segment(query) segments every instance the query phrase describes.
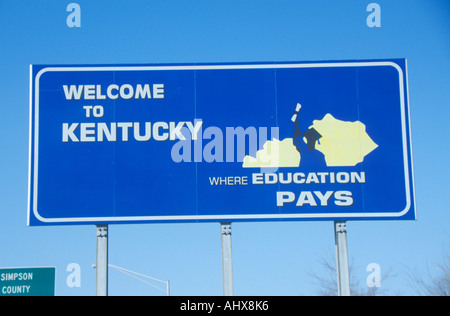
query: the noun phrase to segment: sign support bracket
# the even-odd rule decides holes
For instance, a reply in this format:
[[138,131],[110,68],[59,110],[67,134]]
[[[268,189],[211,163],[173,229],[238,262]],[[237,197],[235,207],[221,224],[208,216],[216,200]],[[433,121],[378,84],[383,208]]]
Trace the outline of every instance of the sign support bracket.
[[97,225],[97,248],[96,271],[96,296],[108,296],[108,225]]
[[337,272],[338,294],[340,296],[351,296],[350,285],[349,268],[348,253],[347,234],[347,230],[346,221],[334,221],[335,231],[335,241],[337,260]]
[[233,282],[232,259],[232,253],[231,230],[231,222],[222,222],[221,225],[221,231],[222,253],[222,260],[223,282],[223,296],[233,296]]

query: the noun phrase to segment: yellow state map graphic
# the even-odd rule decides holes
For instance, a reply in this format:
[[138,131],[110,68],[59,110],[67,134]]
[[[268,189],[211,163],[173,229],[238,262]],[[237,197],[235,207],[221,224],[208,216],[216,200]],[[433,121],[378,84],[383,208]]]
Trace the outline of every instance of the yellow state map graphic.
[[366,156],[378,147],[378,146],[369,136],[366,132],[366,126],[359,121],[351,122],[342,121],[335,118],[330,114],[326,114],[322,120],[314,120],[312,126],[322,137],[317,142],[315,148],[319,151],[324,154],[327,166],[354,166],[363,161]]
[[[327,167],[348,166],[354,166],[363,161],[366,156],[379,146],[369,137],[366,131],[366,126],[359,121],[349,122],[336,119],[332,115],[327,113],[322,120],[314,120],[313,125],[308,128],[314,133],[318,133],[320,137],[311,144],[311,139],[303,138],[303,142],[312,148],[311,150],[317,150],[323,154]],[[301,155],[299,151],[293,143],[293,138],[287,138],[281,141],[277,139],[266,142],[261,150],[257,151],[256,157],[246,156],[243,161],[243,168],[271,168],[300,167]]]
[[257,151],[256,158],[249,156],[245,156],[243,162],[243,168],[268,168],[291,167],[297,167],[300,165],[301,155],[293,144],[293,138],[287,138],[280,142],[278,139],[273,139],[273,141],[267,141],[264,145],[262,150]]

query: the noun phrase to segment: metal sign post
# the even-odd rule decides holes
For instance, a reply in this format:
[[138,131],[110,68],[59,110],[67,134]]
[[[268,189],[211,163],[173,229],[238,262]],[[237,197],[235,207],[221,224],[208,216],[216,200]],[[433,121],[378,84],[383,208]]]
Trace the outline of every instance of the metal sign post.
[[96,272],[96,296],[108,296],[108,225],[97,225],[97,249]]
[[345,221],[334,221],[335,231],[335,240],[337,260],[337,270],[338,292],[338,296],[350,296],[351,294],[350,288],[349,267],[348,255],[347,236],[347,229]]
[[223,281],[223,296],[233,296],[233,282],[232,259],[232,254],[231,231],[231,223],[227,222],[228,223],[221,223],[221,229],[222,251],[222,259]]

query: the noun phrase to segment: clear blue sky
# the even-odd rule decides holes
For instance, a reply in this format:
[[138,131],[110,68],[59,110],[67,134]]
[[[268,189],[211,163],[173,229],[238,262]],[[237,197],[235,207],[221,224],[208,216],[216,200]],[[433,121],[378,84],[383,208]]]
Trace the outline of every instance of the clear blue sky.
[[[414,271],[425,276],[434,263],[442,262],[444,254],[450,243],[450,195],[448,191],[450,140],[450,88],[450,5],[448,0],[343,0],[244,0],[189,0],[156,1],[152,0],[116,1],[56,0],[34,1],[0,0],[0,110],[0,267],[53,266],[57,268],[56,295],[95,295],[95,270],[91,267],[96,257],[95,226],[26,227],[28,155],[29,64],[88,64],[298,61],[408,58],[413,146],[418,217],[418,222],[349,222],[349,252],[355,268],[355,276],[363,285],[368,274],[366,265],[377,262],[384,272],[391,271],[393,276],[382,284],[382,291],[393,294],[411,294],[406,271]],[[332,222],[233,223],[234,290],[236,295],[307,295],[317,293],[317,285],[310,271],[323,272],[317,263],[320,258],[334,259],[334,235]],[[150,225],[110,225],[110,263],[160,279],[170,280],[172,295],[222,295],[220,234],[219,224],[154,224]],[[113,270],[110,274],[110,295],[160,295],[153,289]],[[375,1],[381,6],[381,28],[368,28],[366,6]],[[73,1],[81,6],[81,28],[68,28],[66,7]],[[77,262],[81,267],[81,288],[68,288],[66,266]]]

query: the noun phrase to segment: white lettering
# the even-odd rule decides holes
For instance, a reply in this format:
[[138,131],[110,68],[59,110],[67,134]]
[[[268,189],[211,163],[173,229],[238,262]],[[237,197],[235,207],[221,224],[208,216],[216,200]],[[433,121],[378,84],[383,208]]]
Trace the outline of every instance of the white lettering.
[[352,193],[348,191],[339,191],[335,193],[335,197],[336,199],[335,204],[339,206],[349,206],[353,205],[353,202]]
[[169,133],[166,132],[162,134],[161,135],[159,131],[161,127],[162,128],[166,130],[170,129],[169,128],[168,124],[164,122],[158,122],[153,125],[153,136],[155,140],[160,141],[166,141],[169,137]]
[[94,117],[99,118],[99,117],[103,117],[104,113],[104,108],[101,106],[94,106],[86,105],[82,107],[86,112],[86,117],[89,118],[91,117],[91,113],[92,113]]
[[84,88],[84,99],[87,100],[95,100],[96,96],[96,86],[94,85],[85,85]]
[[264,184],[263,174],[259,173],[254,173],[256,174],[252,174],[252,183],[258,185],[260,185]]
[[30,293],[30,290],[31,286],[22,285],[20,286],[6,286],[2,287],[2,294],[7,294],[5,295],[12,294],[26,294]]
[[323,184],[330,183],[335,184],[336,182],[340,184],[357,183],[366,183],[366,176],[365,172],[353,172],[349,173],[345,172],[340,172],[336,174],[333,172],[329,173],[327,172],[311,173],[305,174],[300,172],[296,173],[283,173],[265,173],[264,178],[259,179],[259,176],[255,176],[260,180],[257,184],[293,184],[291,183],[300,184]]
[[80,123],[74,123],[70,125],[70,128],[68,123],[63,123],[63,134],[62,139],[63,137],[63,142],[69,142],[69,137],[72,142],[79,142],[79,140],[75,135],[74,133],[77,128],[78,128],[79,124]]
[[291,203],[295,201],[295,194],[292,192],[277,192],[277,206],[280,207],[284,207],[284,204],[287,203]]
[[103,92],[102,85],[63,85],[63,89],[65,94],[66,100],[80,100],[82,97],[86,100],[107,100],[105,99],[117,100],[119,97],[126,100],[129,100],[133,98],[138,99],[165,99],[164,90],[164,84],[153,84],[153,97],[151,88],[149,84],[138,84],[134,86],[130,84],[124,84],[120,86],[115,84],[111,84],[106,89],[106,96]]
[[356,172],[352,172],[350,175],[351,179],[351,183],[366,183],[365,172],[359,172],[361,173]]
[[264,179],[265,177],[265,184],[277,184],[278,182],[278,178],[277,174],[267,173],[266,172]]
[[308,191],[303,191],[299,193],[298,200],[293,192],[277,192],[277,207],[284,207],[288,203],[293,203],[297,199],[296,207],[302,207],[308,205],[313,207],[317,207],[318,205],[317,201],[319,201],[321,207],[327,207],[330,199],[334,196],[336,206],[351,206],[353,203],[352,193],[348,191],[328,191],[324,193],[317,191],[312,192]]
[[94,142],[96,141],[95,134],[95,123],[81,123],[80,126],[80,138],[81,142]]
[[332,191],[328,191],[324,194],[323,194],[319,191],[314,191],[314,193],[319,199],[322,207],[323,206],[328,206],[328,202],[329,200],[332,196],[334,192]]
[[203,125],[203,121],[199,120],[195,120],[195,125],[192,124],[192,122],[186,122],[186,126],[187,126],[191,134],[192,138],[194,141],[198,140],[198,135]]
[[83,108],[86,112],[86,116],[88,119],[91,115],[91,111],[93,107],[94,106],[87,105],[85,106],[83,106]]
[[107,95],[109,99],[116,100],[119,98],[119,94],[113,94],[113,90],[118,92],[119,90],[119,86],[114,84],[109,86],[108,85],[107,91]]
[[108,142],[115,142],[117,139],[117,124],[115,123],[111,123],[111,129],[108,129],[108,127],[106,123],[98,123],[97,128],[97,134],[98,140],[99,142],[103,142],[104,138],[105,135]]
[[93,113],[94,117],[98,118],[103,117],[104,113],[104,108],[101,106],[94,106],[93,109]]
[[309,173],[307,178],[306,180],[306,184],[315,183],[320,183],[320,182],[316,174],[314,173]]
[[313,192],[306,191],[302,191],[297,202],[296,206],[301,207],[305,205],[306,204],[308,204],[312,206],[317,206],[317,204],[312,193]]
[[102,85],[97,85],[96,88],[96,99],[99,100],[106,100],[106,96],[104,95],[102,95],[101,86]]
[[140,134],[140,123],[136,122],[135,124],[134,122],[134,136],[137,141],[149,141],[151,137],[151,124],[150,122],[146,122],[145,125],[145,133],[142,137]]
[[339,172],[338,174],[337,172],[336,179],[338,183],[340,183],[345,184],[350,182],[350,175],[348,173],[344,172]]
[[181,131],[185,123],[186,122],[179,122],[175,127],[175,122],[170,122],[170,140],[175,141],[177,138],[184,141],[186,139],[182,133]]
[[153,87],[153,93],[154,99],[164,99],[164,84],[154,84]]
[[[134,93],[134,89],[131,85],[127,84],[120,86],[120,94],[121,98],[126,99],[126,100],[129,99],[133,98]],[[128,92],[125,91],[129,90],[128,91]]]
[[294,176],[294,183],[298,184],[302,184],[305,183],[305,174],[303,173],[295,173]]
[[137,85],[136,90],[135,98],[138,99],[143,99],[147,98],[150,99],[152,98],[151,93],[150,86],[147,84],[143,85],[145,86],[143,88],[141,84]]
[[127,141],[129,140],[128,135],[128,129],[133,126],[133,123],[129,122],[120,122],[122,123],[117,123],[117,126],[122,129],[122,141]]
[[[192,136],[189,130],[184,126],[188,124],[195,135],[203,122],[199,121],[195,125],[191,122],[157,122],[153,123],[149,122],[120,122],[106,123],[102,122],[98,123],[62,123],[62,141],[66,143],[71,141],[74,142],[101,142],[105,141],[113,142],[117,141],[117,129],[120,129],[122,135],[121,140],[125,142],[129,141],[132,136],[135,140],[141,142],[149,141],[152,138],[157,141],[165,141],[169,140],[173,141],[179,139],[185,143],[190,145]],[[103,107],[99,106],[94,107],[90,106],[84,106],[88,116],[102,117],[104,112]],[[129,131],[132,127],[133,131]]]
[[73,100],[74,97],[76,101],[81,99],[82,92],[83,90],[83,86],[79,86],[71,85],[70,88],[66,85],[63,86],[63,87],[66,99],[69,100]]

